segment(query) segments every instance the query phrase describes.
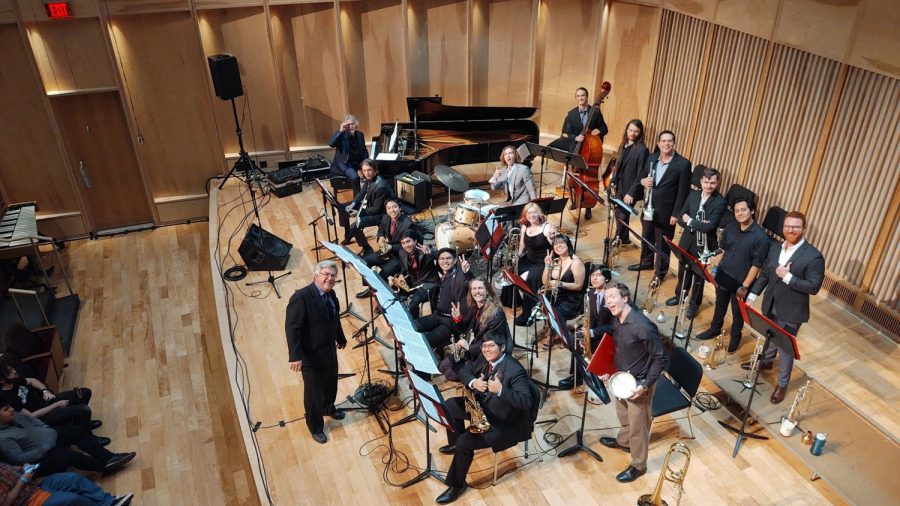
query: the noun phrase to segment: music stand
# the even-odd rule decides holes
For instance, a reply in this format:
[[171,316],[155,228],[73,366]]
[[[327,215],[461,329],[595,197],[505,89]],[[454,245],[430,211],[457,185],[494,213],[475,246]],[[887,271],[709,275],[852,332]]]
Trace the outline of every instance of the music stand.
[[423,422],[425,426],[425,440],[426,466],[418,475],[401,484],[401,488],[406,488],[430,477],[434,478],[443,483],[447,483],[432,466],[433,459],[430,449],[430,433],[432,428],[428,422],[429,419],[444,427],[449,431],[454,431],[453,423],[445,402],[439,390],[432,384],[407,371],[407,377],[410,382],[410,387],[413,392],[414,400],[418,402],[427,417]]
[[548,216],[559,213],[561,214],[560,222],[562,222],[562,214],[570,198],[564,196],[564,197],[557,199],[548,198],[548,199],[538,201],[537,198],[534,202],[538,204],[544,214]]
[[[523,294],[523,301],[525,295],[537,299],[537,295],[519,275],[507,269],[503,269],[503,273],[512,284],[516,288]],[[533,362],[534,356],[537,352],[537,347],[531,348],[520,346],[520,349],[527,349],[531,354],[529,360],[529,378],[533,371]],[[516,325],[513,323],[513,349],[517,346],[515,343],[515,333]],[[533,335],[536,339],[536,319],[532,325]],[[540,300],[535,306],[535,311],[539,311]],[[530,321],[532,315],[528,315]],[[512,313],[515,315],[515,308]],[[515,305],[515,296],[513,299]]]
[[[550,329],[560,337],[567,348],[571,350],[574,349],[574,343],[563,320],[562,322],[552,305],[546,293],[540,295]],[[550,372],[552,361],[552,354],[553,346],[551,345],[548,351],[547,368],[545,382],[535,381],[542,391],[540,404],[541,408],[549,394],[551,389],[560,389],[559,385],[554,385],[550,383]]]
[[[704,264],[702,264],[692,255],[669,239],[668,237],[664,237],[665,242],[670,246],[671,250],[679,262],[695,276],[699,276],[709,282],[715,287],[716,285],[715,281]],[[684,340],[683,348],[689,351],[689,344],[694,322],[691,318],[686,336],[677,336],[676,331],[678,327],[679,314],[676,310],[672,331],[672,336],[673,342],[676,337]],[[681,286],[677,288],[676,293],[677,298],[680,304],[683,297],[682,295],[685,289],[684,285],[687,279],[687,274],[682,279]],[[689,300],[693,297],[692,291],[700,284],[696,283],[691,289],[688,294]]]
[[492,212],[494,219],[502,223],[516,220],[521,215],[522,209],[529,203],[522,203],[524,204],[510,205],[502,205],[494,209]]
[[526,142],[523,146],[526,148],[527,152],[530,156],[539,157],[541,158],[541,163],[539,181],[539,185],[540,189],[539,196],[542,195],[543,189],[543,175],[545,170],[547,154],[549,154],[551,159],[559,161],[572,154],[559,149],[530,142]]
[[[596,451],[589,447],[584,442],[584,429],[586,421],[586,412],[588,401],[589,390],[585,389],[584,394],[580,428],[573,434],[577,437],[575,444],[561,451],[557,456],[560,458],[575,454],[580,451],[583,451],[598,461],[603,463],[603,458]],[[610,400],[608,393],[602,381],[588,370],[587,362],[583,356],[579,355],[576,358],[576,373],[580,371],[584,379],[584,383],[604,404],[608,404]],[[588,334],[585,339],[591,339]]]
[[[533,293],[521,277],[517,274],[504,267],[501,271],[504,277],[508,279],[514,288],[519,288],[520,284],[524,286],[529,292]],[[525,350],[531,353],[535,350],[517,344],[515,339],[517,326],[513,323],[511,336],[512,338],[513,349],[517,349]],[[515,293],[513,293],[512,300],[512,312],[513,318],[515,318],[517,306],[517,298]]]
[[[407,366],[404,372],[409,376],[409,369],[429,375],[439,373],[437,358],[423,334],[414,329],[414,325],[406,310],[399,312],[391,312],[390,316],[386,313],[385,318],[392,330],[395,338],[395,367],[399,368],[399,354],[403,352]],[[412,413],[395,422],[390,423],[390,427],[395,427],[416,420],[423,422],[429,430],[434,430],[426,422],[418,416],[419,404],[418,400],[414,395]],[[416,381],[427,382],[416,374],[412,374]],[[395,392],[399,382],[395,381]],[[398,318],[398,313],[405,313]]]
[[[793,349],[795,359],[800,360],[800,355],[795,336],[785,330],[751,306],[738,298],[738,303],[745,322],[754,334],[765,339],[762,351],[758,360],[761,361],[765,355],[768,348],[773,340],[783,349],[789,346]],[[756,385],[762,368],[757,367],[753,380],[754,388],[750,388],[751,392],[743,414],[741,427],[738,429],[720,420],[720,425],[737,434],[735,445],[731,457],[736,458],[744,438],[767,440],[768,437],[745,432],[751,406],[756,392]]]
[[[341,261],[341,266],[343,282],[343,289],[345,301],[344,310],[340,313],[339,317],[351,316],[361,321],[365,322],[366,318],[357,313],[353,307],[353,303],[349,300],[349,291],[346,273],[346,263],[338,254],[337,256]],[[331,217],[335,215],[337,209],[339,217],[343,208],[337,201],[334,195],[326,188],[319,178],[316,182],[320,189],[323,199],[323,204],[326,208],[324,213],[328,214],[327,206],[331,206]],[[338,235],[336,219],[329,219],[328,222],[332,225],[334,236],[334,241],[337,241]],[[329,231],[327,243],[332,243],[331,235],[331,231]],[[333,249],[323,244],[328,249],[334,251]],[[345,250],[349,253],[352,254],[349,250]]]
[[[621,219],[616,219],[620,224],[642,243],[648,247],[656,255],[661,255],[661,252],[650,242]],[[642,270],[638,270],[634,288],[632,291],[632,301],[636,304],[637,300],[637,296],[641,274]],[[654,268],[655,270],[655,263]]]

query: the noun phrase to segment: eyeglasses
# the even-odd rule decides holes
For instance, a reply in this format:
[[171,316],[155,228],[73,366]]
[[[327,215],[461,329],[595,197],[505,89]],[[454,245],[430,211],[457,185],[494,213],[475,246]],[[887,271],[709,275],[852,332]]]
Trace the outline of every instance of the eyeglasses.
[[787,230],[800,230],[804,228],[802,225],[798,226],[794,226],[784,225],[783,228]]
[[336,278],[336,274],[327,273],[323,272],[321,272],[316,275],[319,275],[323,276],[326,278],[330,279],[334,279]]

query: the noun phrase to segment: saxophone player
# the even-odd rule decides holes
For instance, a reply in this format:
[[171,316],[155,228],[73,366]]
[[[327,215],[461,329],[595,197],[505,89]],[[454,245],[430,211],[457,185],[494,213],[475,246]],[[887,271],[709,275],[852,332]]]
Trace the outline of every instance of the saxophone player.
[[416,331],[423,332],[431,347],[441,352],[444,346],[450,344],[450,338],[452,334],[452,305],[457,304],[462,315],[468,313],[468,305],[466,299],[469,283],[473,277],[470,268],[470,264],[463,258],[456,266],[457,254],[452,248],[443,248],[438,251],[437,260],[440,281],[437,288],[437,295],[430,315],[418,318],[414,322]]
[[481,354],[477,360],[466,364],[460,371],[460,378],[464,386],[472,391],[490,426],[486,432],[475,433],[465,430],[464,421],[468,416],[463,397],[455,397],[447,400],[448,413],[453,420],[454,431],[447,431],[448,444],[439,449],[440,453],[453,456],[446,478],[447,489],[437,497],[437,503],[446,504],[455,501],[467,488],[466,477],[472,462],[475,450],[490,447],[496,452],[509,448],[531,437],[539,405],[539,393],[529,378],[524,367],[509,353],[509,345],[506,335],[501,332],[492,332],[485,335],[481,342]]
[[[370,267],[380,266],[380,276],[386,281],[388,277],[397,274],[401,268],[399,256],[402,249],[400,244],[403,234],[412,229],[413,224],[409,217],[402,213],[399,201],[392,198],[385,203],[385,214],[382,218],[377,230],[376,239],[379,245],[379,251],[369,250],[361,255],[363,261]],[[356,298],[368,298],[370,291],[368,287],[356,294]]]
[[[702,253],[715,251],[718,246],[716,233],[726,209],[726,200],[717,190],[720,180],[720,172],[716,169],[706,167],[701,176],[701,190],[691,192],[684,203],[678,222],[683,229],[678,245],[699,260]],[[690,292],[690,302],[685,312],[686,319],[693,319],[702,300],[704,279],[696,275],[684,265],[679,265],[677,282],[674,295],[666,301],[666,306],[677,306],[681,301],[683,289]],[[704,242],[702,247],[697,243]]]
[[399,255],[401,270],[399,274],[405,277],[406,283],[409,288],[407,303],[411,315],[415,320],[420,314],[420,305],[429,300],[429,294],[439,283],[438,275],[434,260],[432,256],[430,247],[421,243],[421,237],[417,231],[410,229],[402,234],[401,245],[401,251]]

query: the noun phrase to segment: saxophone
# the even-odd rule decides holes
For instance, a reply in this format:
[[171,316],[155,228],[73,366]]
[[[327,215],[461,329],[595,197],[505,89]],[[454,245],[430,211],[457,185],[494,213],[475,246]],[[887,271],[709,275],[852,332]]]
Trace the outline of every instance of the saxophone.
[[790,408],[787,419],[796,424],[806,415],[811,404],[811,380],[807,380],[805,384],[798,390]]
[[398,275],[388,277],[389,284],[395,293],[408,292],[413,291],[409,286],[405,275],[401,274],[396,274]]
[[469,415],[470,423],[467,430],[471,433],[476,434],[481,434],[486,432],[490,429],[490,425],[482,408],[477,400],[468,387],[463,386],[463,395],[466,412]]
[[676,338],[684,339],[688,333],[690,324],[690,320],[686,316],[686,312],[688,305],[689,294],[687,289],[682,289],[682,296],[680,299],[676,314],[677,326],[674,334]]
[[584,297],[584,310],[582,323],[584,358],[589,361],[592,355],[591,344],[591,324],[590,317],[591,307],[590,294],[591,290],[590,288]]
[[754,381],[762,358],[762,354],[765,343],[764,338],[757,338],[755,348],[750,359],[750,367],[746,377],[742,382],[743,386],[748,389],[754,388]]
[[649,287],[648,286],[649,291],[647,296],[645,299],[642,309],[645,315],[650,315],[656,303],[656,301],[661,282],[658,276],[655,276],[651,281]]
[[512,272],[518,272],[519,251],[518,251],[520,236],[521,232],[519,228],[512,228],[507,235],[504,252],[500,257],[500,265],[496,272],[493,276],[491,282],[496,291],[499,292],[504,288],[512,283],[502,272],[504,268],[508,268]]
[[609,269],[614,270],[618,265],[619,258],[621,251],[621,239],[617,236],[610,244],[610,248],[608,265]]
[[391,245],[386,237],[381,237],[378,239],[379,243],[379,249],[378,253],[382,259],[386,260],[390,258],[391,250]]
[[[664,506],[668,504],[661,499],[662,488],[665,481],[669,481],[675,484],[677,490],[676,505],[680,503],[680,500],[684,492],[684,481],[686,477],[691,458],[691,451],[687,446],[680,442],[676,442],[671,445],[665,457],[663,465],[663,470],[659,478],[656,486],[652,494],[645,494],[640,497],[637,502],[638,506]],[[684,456],[684,460],[680,469],[674,469],[669,466],[669,460],[673,453],[677,453]]]

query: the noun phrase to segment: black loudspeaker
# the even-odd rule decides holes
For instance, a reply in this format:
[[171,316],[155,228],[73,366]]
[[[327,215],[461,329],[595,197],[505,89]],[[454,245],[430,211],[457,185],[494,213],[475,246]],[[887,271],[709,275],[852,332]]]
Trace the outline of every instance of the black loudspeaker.
[[277,271],[284,270],[289,260],[292,244],[262,229],[255,224],[251,224],[240,246],[238,252],[249,271]]
[[216,94],[221,100],[228,100],[243,95],[243,89],[236,57],[225,54],[219,54],[208,57],[208,62],[213,83]]

